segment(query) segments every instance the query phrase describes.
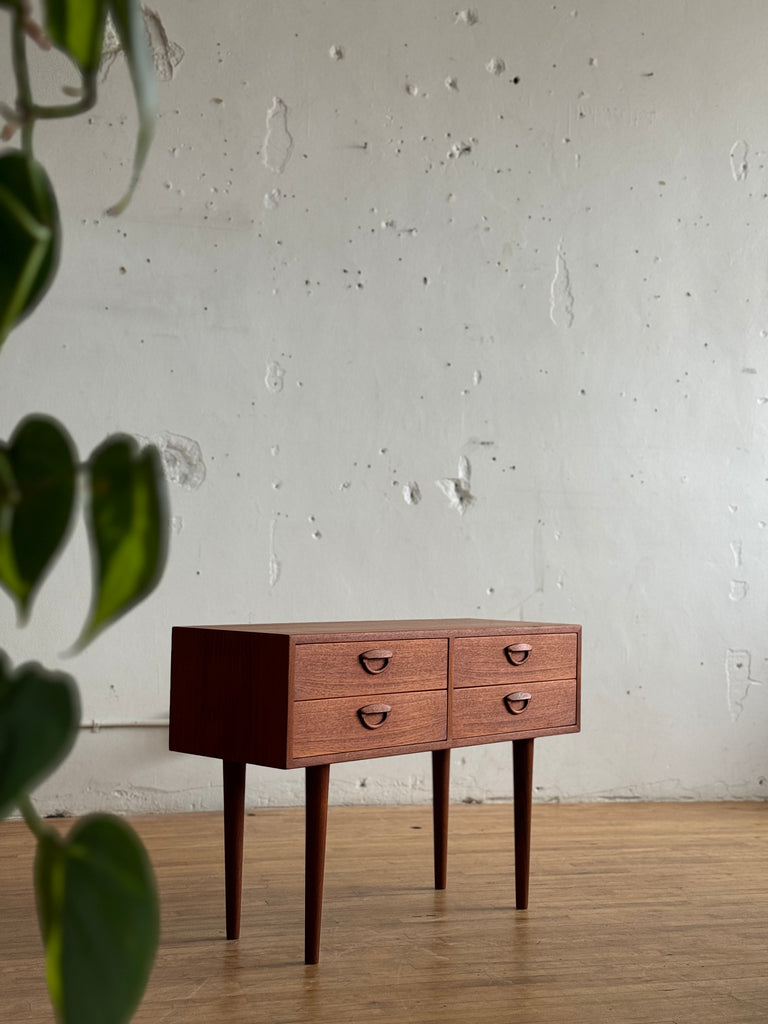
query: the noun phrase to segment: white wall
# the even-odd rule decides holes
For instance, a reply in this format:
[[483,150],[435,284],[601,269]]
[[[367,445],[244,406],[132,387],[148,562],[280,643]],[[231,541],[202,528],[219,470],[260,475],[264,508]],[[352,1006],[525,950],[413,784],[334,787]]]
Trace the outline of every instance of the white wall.
[[[81,533],[40,594],[31,626],[17,632],[9,601],[0,606],[2,640],[17,662],[34,656],[77,673],[87,721],[160,723],[167,718],[170,628],[182,623],[473,615],[584,623],[583,733],[537,744],[536,786],[539,799],[756,798],[768,796],[768,640],[766,636],[768,521],[768,119],[764,50],[768,18],[763,0],[570,0],[480,0],[470,14],[440,0],[163,1],[157,5],[169,46],[157,55],[163,78],[158,136],[139,193],[121,220],[103,216],[128,177],[135,121],[122,57],[111,64],[98,110],[77,123],[39,126],[37,146],[57,185],[66,223],[64,264],[49,300],[7,343],[0,362],[0,426],[5,437],[25,412],[42,409],[62,418],[86,453],[110,430],[165,440],[175,468],[171,562],[158,593],[75,660],[58,659],[79,630],[88,602],[86,551]],[[151,726],[84,731],[72,758],[39,793],[44,812],[102,807],[133,811],[219,807],[219,764],[166,752],[167,731]],[[335,767],[332,800],[390,802],[428,799],[428,757],[424,755]],[[504,745],[455,752],[453,797],[502,800],[511,796],[510,750]],[[302,774],[252,768],[249,802],[285,804],[302,800]],[[460,479],[475,500],[461,514],[440,482]]]

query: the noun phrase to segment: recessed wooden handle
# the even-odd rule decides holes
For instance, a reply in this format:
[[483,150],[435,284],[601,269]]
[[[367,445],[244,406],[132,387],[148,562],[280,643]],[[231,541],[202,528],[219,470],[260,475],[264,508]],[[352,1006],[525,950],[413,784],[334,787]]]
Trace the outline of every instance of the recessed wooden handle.
[[505,653],[508,660],[512,665],[518,666],[523,664],[528,658],[532,650],[532,645],[523,643],[517,643],[505,647]]
[[531,694],[527,692],[514,692],[506,695],[503,699],[506,707],[509,713],[516,715],[523,713],[526,709],[531,699]]
[[369,729],[374,729],[379,728],[383,725],[392,709],[391,705],[385,704],[370,704],[358,709],[358,715],[363,726]]
[[393,656],[393,651],[388,649],[373,649],[364,652],[359,655],[359,659],[364,669],[371,674],[377,674],[385,670]]

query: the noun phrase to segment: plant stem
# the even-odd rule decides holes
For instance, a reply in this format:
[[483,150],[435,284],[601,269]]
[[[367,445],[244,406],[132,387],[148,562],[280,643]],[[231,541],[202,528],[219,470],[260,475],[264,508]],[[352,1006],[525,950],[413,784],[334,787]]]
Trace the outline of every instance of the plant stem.
[[49,826],[45,825],[43,820],[39,815],[27,794],[18,795],[16,802],[26,824],[38,841],[51,835],[53,831]]
[[12,34],[12,58],[14,75],[16,80],[17,90],[16,110],[21,122],[21,136],[22,148],[27,157],[33,158],[33,148],[32,141],[34,125],[34,120],[30,115],[30,111],[33,104],[28,62],[27,60],[25,22],[26,12],[23,4],[21,3],[13,9]]

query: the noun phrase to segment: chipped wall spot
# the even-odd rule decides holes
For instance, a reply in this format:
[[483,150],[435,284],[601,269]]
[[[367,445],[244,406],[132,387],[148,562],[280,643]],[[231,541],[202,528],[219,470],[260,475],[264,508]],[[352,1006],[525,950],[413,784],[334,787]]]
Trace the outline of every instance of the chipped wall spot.
[[486,65],[486,70],[491,74],[495,76],[500,76],[506,69],[506,63],[501,57],[493,57]]
[[268,570],[269,586],[274,587],[277,583],[281,574],[281,563],[276,554],[275,536],[276,524],[277,520],[273,518],[270,523],[269,546],[269,557]]
[[[159,81],[168,82],[174,78],[175,70],[184,59],[185,53],[180,45],[170,40],[159,14],[146,6],[141,6],[147,40],[152,56],[156,74]],[[123,48],[110,14],[106,22],[103,47],[99,65],[99,75],[101,82],[105,81],[118,55],[123,54]]]
[[747,142],[744,140],[739,140],[733,144],[730,153],[730,160],[731,170],[734,181],[741,182],[746,180],[748,173],[748,155],[749,151]]
[[341,45],[335,44],[330,47],[329,52],[329,56],[332,60],[336,61],[340,61],[344,59],[345,53],[344,49]]
[[182,532],[183,526],[183,518],[179,516],[173,516],[171,519],[171,527],[173,532],[178,535]]
[[467,9],[455,12],[455,24],[463,24],[471,27],[475,25],[479,22],[479,15],[477,9]]
[[734,560],[734,564],[736,568],[740,567],[742,565],[743,557],[743,546],[742,541],[734,541],[730,543],[730,547]]
[[274,361],[267,364],[265,379],[265,387],[269,392],[275,394],[283,391],[284,383],[285,371],[278,362]]
[[458,84],[458,80],[454,77],[450,76],[446,78],[444,83],[446,88],[453,91],[458,91],[459,87]]
[[281,189],[275,188],[264,195],[264,207],[267,209],[275,209],[279,206],[282,196]]
[[266,124],[266,132],[263,153],[263,163],[269,169],[277,173],[282,173],[290,158],[293,148],[293,139],[287,126],[288,109],[283,100],[278,97],[273,97],[272,105],[267,113]]
[[462,141],[454,143],[450,148],[447,154],[447,158],[452,159],[456,159],[472,152],[472,143],[477,140],[471,140],[469,141]]
[[733,580],[730,582],[729,593],[729,597],[731,601],[738,602],[743,600],[746,598],[748,591],[748,584],[746,581],[738,580]]
[[478,386],[482,380],[482,371],[478,369],[474,371],[473,376],[473,382],[474,386]]
[[566,260],[566,256],[561,240],[558,245],[556,256],[555,271],[550,290],[550,318],[556,326],[560,321],[567,327],[571,327],[574,321],[574,314],[573,309],[574,303],[569,270]]
[[184,436],[166,432],[152,437],[134,435],[141,446],[152,444],[159,450],[165,476],[169,481],[187,490],[197,490],[206,479],[206,469],[201,449],[197,441]]
[[407,505],[418,505],[420,502],[422,497],[419,485],[417,482],[410,482],[403,486],[403,498]]
[[754,686],[763,686],[762,682],[751,676],[751,652],[747,650],[728,649],[726,655],[726,673],[727,699],[730,715],[733,722],[737,721],[743,711],[746,700],[750,690]]
[[461,456],[459,461],[457,478],[446,478],[436,481],[437,485],[449,499],[450,507],[462,515],[469,506],[477,500],[470,490],[471,472],[471,465],[469,459],[465,456]]
[[405,90],[408,95],[415,97],[419,95],[419,88],[416,84],[408,82],[405,86]]

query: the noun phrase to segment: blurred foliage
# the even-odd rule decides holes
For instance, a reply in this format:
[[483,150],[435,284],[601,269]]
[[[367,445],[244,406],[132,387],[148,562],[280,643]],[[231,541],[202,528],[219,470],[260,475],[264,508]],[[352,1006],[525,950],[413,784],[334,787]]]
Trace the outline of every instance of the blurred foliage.
[[[57,1018],[63,1024],[121,1024],[129,1019],[141,999],[155,956],[160,925],[156,885],[146,852],[134,831],[117,817],[96,813],[79,820],[65,837],[42,821],[29,798],[34,788],[56,768],[72,749],[80,723],[80,700],[74,679],[31,662],[14,670],[7,656],[0,650],[0,817],[18,807],[37,841],[35,885],[49,991]],[[27,622],[34,599],[71,532],[81,494],[92,562],[92,603],[75,649],[80,649],[152,591],[163,573],[168,543],[166,488],[159,453],[124,435],[110,436],[82,463],[65,427],[45,414],[25,416],[7,442],[0,441],[0,584],[15,604],[21,625]],[[42,0],[43,27],[35,23],[26,0],[0,0],[10,16],[9,41],[17,93],[14,106],[0,105],[5,122],[3,142],[19,137],[20,147],[0,150],[0,348],[10,333],[42,300],[56,275],[61,245],[61,224],[53,185],[32,151],[36,122],[74,116],[91,108],[97,102],[97,76],[107,21],[111,20],[128,63],[139,115],[134,165],[126,193],[108,212],[119,213],[129,202],[151,142],[154,122],[154,81],[141,8],[136,0]],[[57,105],[38,105],[34,99],[27,57],[29,41],[64,52],[81,78],[74,100]]]

